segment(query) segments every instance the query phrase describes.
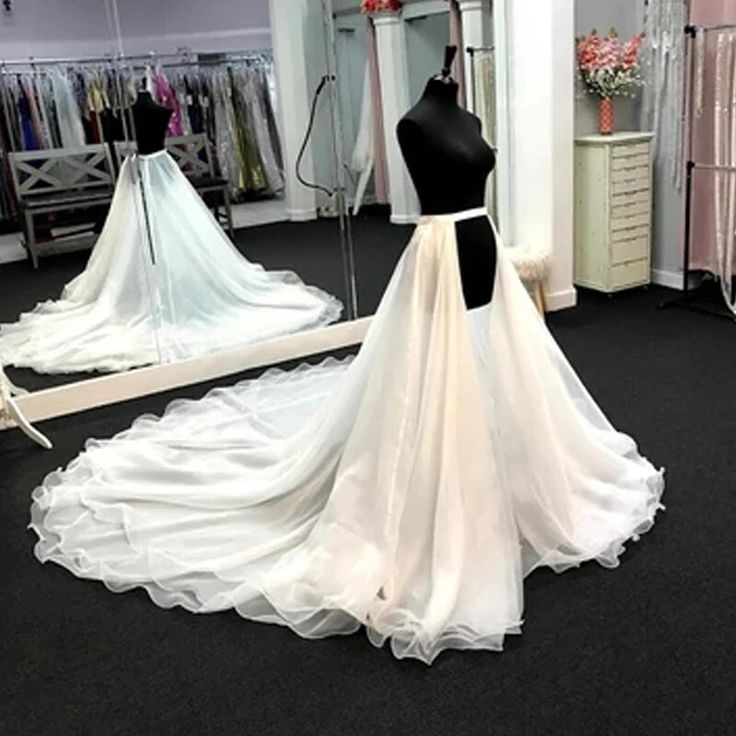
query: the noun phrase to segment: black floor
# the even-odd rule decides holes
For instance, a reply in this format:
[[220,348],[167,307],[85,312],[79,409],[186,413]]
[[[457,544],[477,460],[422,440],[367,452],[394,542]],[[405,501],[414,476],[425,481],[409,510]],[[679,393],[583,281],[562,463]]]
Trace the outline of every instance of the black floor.
[[[250,261],[263,264],[269,270],[291,270],[296,272],[305,283],[319,287],[334,295],[347,305],[346,288],[338,220],[328,219],[299,223],[286,222],[237,230],[235,241],[238,248]],[[411,233],[411,227],[390,225],[385,208],[368,208],[368,212],[353,220],[359,311],[361,316],[373,313],[395,264]],[[40,301],[59,298],[64,285],[83,270],[89,256],[89,250],[43,257],[36,272],[27,261],[0,265],[0,323],[16,321],[20,313],[31,310]],[[100,373],[41,375],[31,370],[6,367],[9,378],[30,391],[96,377]]]
[[734,733],[736,725],[736,367],[736,326],[724,320],[681,311],[656,311],[661,289],[623,294],[612,300],[584,293],[580,309],[552,317],[553,331],[589,388],[616,425],[637,437],[644,453],[667,469],[666,507],[653,530],[629,548],[616,571],[590,564],[560,576],[540,570],[527,579],[524,632],[510,641],[504,654],[445,652],[432,667],[394,660],[387,650],[375,650],[363,635],[309,642],[280,627],[246,622],[233,613],[197,616],[178,610],[160,610],[141,591],[116,596],[96,582],[78,580],[60,567],[38,564],[32,555],[33,535],[26,529],[30,492],[46,473],[72,460],[88,436],[107,437],[124,428],[142,411],[160,412],[174,396],[200,396],[204,385],[42,424],[57,446],[50,453],[37,450],[18,433],[0,433],[0,538],[4,542],[0,559],[0,735],[83,734],[270,734],[480,736],[716,735]]

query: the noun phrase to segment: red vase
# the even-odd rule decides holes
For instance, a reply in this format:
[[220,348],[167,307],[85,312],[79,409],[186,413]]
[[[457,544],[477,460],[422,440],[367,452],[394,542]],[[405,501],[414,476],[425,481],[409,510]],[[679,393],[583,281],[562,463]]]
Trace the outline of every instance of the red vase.
[[601,98],[599,102],[599,132],[603,135],[609,135],[613,133],[614,123],[614,106],[612,98]]

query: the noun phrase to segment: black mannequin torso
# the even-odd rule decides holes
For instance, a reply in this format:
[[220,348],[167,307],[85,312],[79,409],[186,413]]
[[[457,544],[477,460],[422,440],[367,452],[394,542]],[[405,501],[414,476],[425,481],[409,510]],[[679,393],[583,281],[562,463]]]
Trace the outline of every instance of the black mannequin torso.
[[172,113],[170,109],[161,105],[154,101],[149,92],[140,90],[132,107],[138,153],[144,155],[153,153],[163,150],[166,133]]
[[[435,77],[429,80],[422,98],[398,123],[397,132],[400,147],[419,197],[422,214],[436,214],[451,213],[484,206],[486,180],[495,163],[494,153],[482,137],[479,119],[457,105],[457,85],[452,79]],[[492,298],[496,265],[496,247],[492,229],[486,217],[456,222],[459,266],[466,305],[468,309],[488,304]]]

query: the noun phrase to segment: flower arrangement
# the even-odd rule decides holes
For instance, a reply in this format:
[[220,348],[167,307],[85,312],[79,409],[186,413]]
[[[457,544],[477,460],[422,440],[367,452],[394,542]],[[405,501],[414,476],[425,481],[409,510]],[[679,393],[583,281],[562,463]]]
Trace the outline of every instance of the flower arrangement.
[[400,10],[403,4],[401,0],[361,0],[361,12],[365,14],[375,13],[383,11],[396,11]]
[[600,36],[594,28],[590,35],[578,38],[576,43],[578,64],[583,82],[589,91],[603,98],[627,94],[631,88],[641,85],[641,78],[638,57],[643,38],[642,34],[638,35],[623,43],[613,28],[607,36]]

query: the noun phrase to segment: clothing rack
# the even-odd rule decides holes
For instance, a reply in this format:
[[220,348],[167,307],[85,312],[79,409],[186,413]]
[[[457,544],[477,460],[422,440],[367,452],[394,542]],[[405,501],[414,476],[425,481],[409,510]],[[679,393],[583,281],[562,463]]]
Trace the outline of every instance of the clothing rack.
[[682,293],[673,299],[661,303],[659,308],[676,307],[683,307],[691,310],[733,320],[735,315],[705,304],[700,304],[693,301],[693,294],[698,291],[690,286],[690,278],[692,274],[691,263],[691,251],[692,207],[694,176],[696,170],[709,171],[736,172],[736,166],[719,165],[694,160],[693,155],[695,73],[697,56],[694,42],[699,32],[706,33],[727,30],[736,30],[736,24],[725,24],[703,25],[687,24],[684,30],[689,45],[688,54],[688,90],[685,103],[686,109],[685,115],[688,131],[686,142],[686,158],[684,236]]
[[[269,49],[249,50],[241,50],[233,52],[195,52],[188,49],[184,49],[174,53],[159,53],[152,51],[145,54],[130,55],[110,54],[99,56],[55,57],[37,58],[32,56],[22,59],[7,60],[0,58],[0,67],[17,66],[39,66],[100,64],[107,63],[148,60],[154,62],[160,59],[180,59],[184,62],[201,63],[223,63],[229,61],[236,61],[262,57],[272,59],[272,53]],[[192,57],[202,55],[206,58],[198,61],[193,61]],[[205,57],[213,55],[213,53],[217,55],[217,59],[210,60]]]
[[[470,45],[465,48],[465,52],[469,55],[471,64],[471,70],[469,82],[471,87],[468,91],[468,98],[473,101],[474,106],[476,102],[477,78],[477,72],[475,64],[475,55],[482,53],[491,54],[495,52],[495,45],[484,45],[472,46]],[[492,145],[494,152],[497,150],[494,142]]]
[[[228,95],[230,115],[237,114],[239,126],[235,131],[215,135],[215,131],[225,131],[225,125],[220,126],[223,89],[231,83],[221,79],[220,70],[230,79],[251,79],[246,85],[252,85],[253,74],[259,79],[272,73],[266,68],[274,61],[270,49],[256,49],[207,52],[181,48],[176,53],[118,54],[52,58],[0,59],[0,117],[7,121],[7,130],[0,145],[0,186],[3,192],[11,192],[0,200],[0,221],[11,220],[18,215],[3,154],[7,151],[19,151],[25,149],[24,134],[17,123],[18,86],[29,85],[32,90],[46,90],[55,68],[69,76],[82,75],[104,94],[107,130],[103,130],[98,110],[93,110],[96,143],[102,135],[106,142],[134,137],[134,123],[129,105],[125,102],[130,83],[146,70],[167,70],[166,76],[172,78],[171,89],[177,86],[177,112],[184,97],[181,91],[182,77],[205,80],[207,92],[201,108],[195,92],[195,106],[199,107],[197,132],[206,132],[215,153],[215,164],[220,174],[227,167],[230,171],[231,197],[261,196],[261,192],[276,192],[283,188],[282,172],[277,170],[282,165],[277,127],[273,118],[273,108],[259,96],[255,106],[268,113],[267,125],[251,123],[253,106],[246,114],[242,89],[238,88],[237,112],[233,113],[236,98]],[[58,146],[58,125],[54,125],[51,147]],[[86,115],[83,120],[88,135],[90,116]],[[189,134],[185,128],[183,132],[169,132],[173,136]],[[220,150],[219,143],[227,146],[228,150]],[[246,128],[251,135],[246,139],[244,132]],[[210,69],[215,83],[210,84]],[[264,72],[256,71],[263,64]]]

